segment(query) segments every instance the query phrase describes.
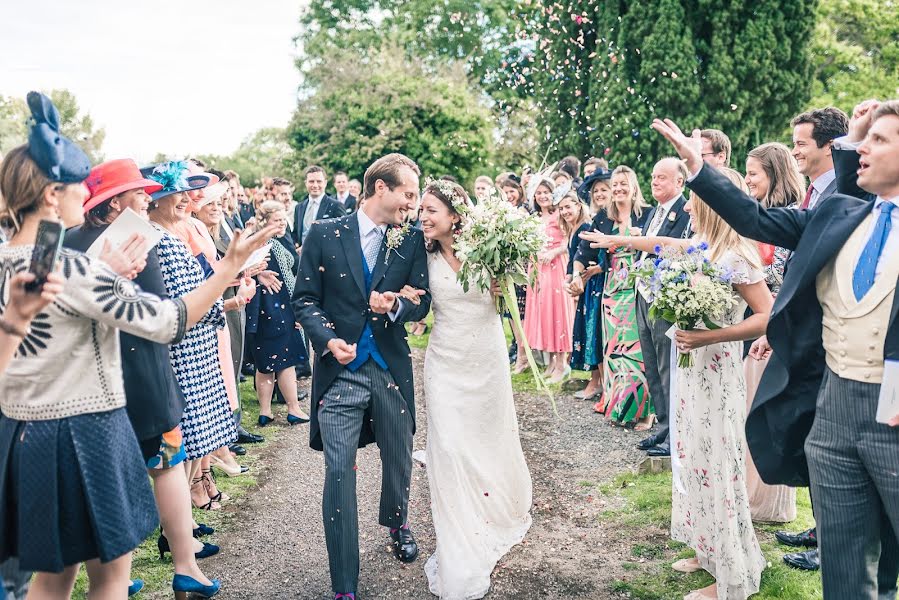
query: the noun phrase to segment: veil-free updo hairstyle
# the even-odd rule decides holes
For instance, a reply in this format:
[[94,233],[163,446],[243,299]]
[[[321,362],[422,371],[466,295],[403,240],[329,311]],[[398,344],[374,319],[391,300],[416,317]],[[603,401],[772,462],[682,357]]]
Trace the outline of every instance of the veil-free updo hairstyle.
[[[459,221],[454,224],[453,230],[455,235],[460,234],[462,227],[462,212],[459,211],[461,206],[470,207],[472,203],[467,193],[463,187],[455,182],[444,179],[429,181],[422,192],[422,198],[427,194],[434,196],[446,206],[452,216],[459,216]],[[433,253],[440,250],[440,243],[434,240],[426,240],[426,250]]]

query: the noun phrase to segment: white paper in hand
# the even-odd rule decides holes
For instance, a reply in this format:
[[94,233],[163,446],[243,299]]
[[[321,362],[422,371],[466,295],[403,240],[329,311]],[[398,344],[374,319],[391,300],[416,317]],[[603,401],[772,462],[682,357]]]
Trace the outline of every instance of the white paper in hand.
[[251,255],[240,269],[241,273],[251,267],[256,265],[263,261],[268,256],[270,249],[269,244],[266,245],[253,252]]
[[893,360],[885,360],[883,376],[879,398],[876,419],[877,422],[887,424],[892,420],[899,417],[899,361]]
[[156,246],[161,239],[163,234],[130,208],[126,208],[84,253],[94,258],[99,257],[105,241],[109,241],[111,248],[117,248],[126,241],[133,234],[139,234],[144,238],[146,243],[145,252]]

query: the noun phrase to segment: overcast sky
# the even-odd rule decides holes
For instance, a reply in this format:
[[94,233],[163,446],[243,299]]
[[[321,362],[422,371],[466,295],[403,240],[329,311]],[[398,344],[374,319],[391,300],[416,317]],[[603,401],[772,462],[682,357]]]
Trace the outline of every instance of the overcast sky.
[[106,158],[132,157],[143,163],[159,152],[174,156],[203,153],[227,154],[234,150],[243,138],[262,127],[286,125],[295,106],[299,75],[293,64],[296,51],[292,39],[299,32],[298,17],[305,0],[161,0],[138,2],[124,0],[0,0],[0,94],[23,97],[30,89],[67,88],[75,94],[81,108],[107,131],[103,148]]

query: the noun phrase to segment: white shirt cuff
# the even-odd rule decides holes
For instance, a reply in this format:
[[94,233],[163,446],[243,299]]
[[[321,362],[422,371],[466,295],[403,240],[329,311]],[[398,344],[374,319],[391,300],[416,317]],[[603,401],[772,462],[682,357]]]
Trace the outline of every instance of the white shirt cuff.
[[400,315],[403,311],[404,307],[403,301],[400,297],[397,300],[397,306],[396,311],[392,310],[387,313],[389,318],[392,322],[396,322]]
[[694,173],[689,176],[686,181],[688,183],[692,182],[699,174],[704,166],[704,162],[702,167]]
[[838,150],[843,150],[856,151],[861,144],[861,142],[852,142],[847,139],[849,135],[843,136],[833,139],[833,147]]

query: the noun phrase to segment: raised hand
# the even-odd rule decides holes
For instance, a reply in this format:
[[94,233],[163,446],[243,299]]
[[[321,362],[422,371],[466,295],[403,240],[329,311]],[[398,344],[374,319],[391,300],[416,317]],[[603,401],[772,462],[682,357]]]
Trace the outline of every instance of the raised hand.
[[868,99],[855,106],[849,122],[847,141],[854,143],[862,142],[867,134],[872,122],[872,116],[876,109],[880,106],[880,102],[875,99]]
[[251,234],[248,234],[240,230],[236,230],[226,253],[222,261],[226,263],[235,270],[239,270],[254,252],[266,244],[279,230],[281,226],[274,224],[270,224],[264,228]]
[[265,287],[269,294],[276,294],[282,289],[283,284],[274,271],[266,270],[258,274],[257,278],[261,285]]
[[651,127],[662,135],[670,142],[677,152],[680,157],[685,161],[689,172],[693,174],[697,173],[702,167],[703,163],[701,153],[701,138],[699,129],[694,129],[689,137],[683,133],[676,123],[669,119],[654,119]]
[[328,342],[327,347],[341,365],[346,365],[353,361],[356,357],[356,344],[348,344],[345,340],[338,338],[334,338]]
[[104,241],[99,257],[112,270],[119,275],[128,279],[133,279],[146,267],[146,259],[149,249],[146,244],[146,240],[141,234],[133,233],[114,250],[108,240]]
[[603,234],[603,233],[595,231],[590,231],[588,232],[583,232],[579,234],[580,239],[590,241],[591,248],[610,248],[618,244],[616,243],[617,237]]
[[397,301],[398,296],[397,293],[388,291],[383,293],[372,291],[370,297],[370,304],[372,311],[378,314],[386,314],[390,312]]

